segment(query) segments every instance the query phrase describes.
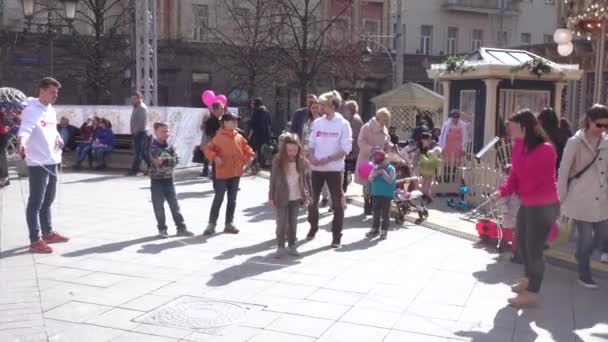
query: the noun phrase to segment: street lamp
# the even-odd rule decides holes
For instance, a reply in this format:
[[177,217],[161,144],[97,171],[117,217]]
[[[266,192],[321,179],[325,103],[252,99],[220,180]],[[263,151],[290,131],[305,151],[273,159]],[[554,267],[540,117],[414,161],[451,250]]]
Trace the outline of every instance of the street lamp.
[[366,62],[370,62],[373,55],[373,51],[371,47],[371,42],[381,47],[388,56],[390,60],[392,69],[392,88],[394,89],[396,85],[396,65],[395,60],[390,50],[386,46],[379,42],[371,38],[394,38],[397,36],[385,35],[365,35],[361,37],[365,43],[364,48],[362,52],[363,60]]
[[[47,9],[39,11],[36,11],[36,0],[22,0],[23,12],[27,27],[24,31],[26,32],[30,30],[32,26],[36,26],[36,32],[48,34],[49,44],[50,66],[50,75],[53,75],[54,71],[54,36],[63,28],[73,29],[73,24],[76,14],[77,7],[79,0],[57,0],[62,3],[65,11],[65,18],[54,18],[53,13],[53,9]],[[47,13],[47,21],[35,23],[34,20],[36,15],[42,13]]]

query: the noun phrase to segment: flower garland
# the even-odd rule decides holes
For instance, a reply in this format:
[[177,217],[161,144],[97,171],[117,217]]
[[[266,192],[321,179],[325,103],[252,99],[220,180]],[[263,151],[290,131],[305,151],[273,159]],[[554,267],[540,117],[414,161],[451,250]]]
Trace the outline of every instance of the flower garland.
[[550,73],[554,71],[554,68],[550,65],[544,60],[539,58],[535,58],[531,60],[523,63],[518,66],[511,67],[511,73],[515,73],[519,72],[523,70],[527,70],[531,73],[535,75],[539,78],[544,74]]

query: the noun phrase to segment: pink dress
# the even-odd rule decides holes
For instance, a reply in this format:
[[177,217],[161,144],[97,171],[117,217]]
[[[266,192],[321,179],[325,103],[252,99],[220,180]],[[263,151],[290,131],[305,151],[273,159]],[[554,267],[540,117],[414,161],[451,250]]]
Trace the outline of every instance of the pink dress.
[[452,126],[447,133],[446,140],[445,148],[443,150],[443,155],[445,159],[449,159],[453,160],[459,158],[463,151],[462,147],[463,143],[464,133],[461,127],[456,126]]

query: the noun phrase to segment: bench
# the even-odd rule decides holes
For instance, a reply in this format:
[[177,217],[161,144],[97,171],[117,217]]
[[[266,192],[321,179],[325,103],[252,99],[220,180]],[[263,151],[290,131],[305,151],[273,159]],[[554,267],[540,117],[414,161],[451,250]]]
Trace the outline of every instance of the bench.
[[[132,135],[128,134],[115,134],[114,139],[114,150],[106,156],[106,164],[109,169],[127,169],[131,167],[132,160],[133,156],[132,149],[133,142]],[[64,165],[70,166],[74,164],[74,151],[70,151],[64,154]],[[74,138],[79,145],[82,141],[79,133]],[[92,156],[89,152],[88,162],[90,168],[93,162]]]

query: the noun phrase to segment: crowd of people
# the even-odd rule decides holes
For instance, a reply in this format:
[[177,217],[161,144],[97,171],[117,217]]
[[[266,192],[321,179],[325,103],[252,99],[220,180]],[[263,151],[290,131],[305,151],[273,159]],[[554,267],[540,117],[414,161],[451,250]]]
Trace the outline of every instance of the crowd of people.
[[[434,132],[433,121],[420,115],[414,143],[400,149],[390,131],[391,114],[387,108],[380,108],[373,118],[364,124],[359,114],[356,102],[349,100],[344,103],[336,90],[318,96],[308,95],[306,107],[295,112],[290,130],[281,135],[278,152],[272,160],[267,202],[275,209],[276,221],[277,259],[288,255],[297,256],[297,218],[301,207],[306,207],[310,227],[305,239],[315,239],[319,229],[319,204],[325,188],[333,211],[331,248],[341,246],[347,185],[344,179],[354,172],[355,182],[363,186],[365,199],[364,214],[373,216],[367,238],[387,239],[390,224],[389,213],[394,194],[401,181],[395,165],[395,155],[422,179],[420,186],[427,200],[431,201],[431,185],[444,158],[462,158],[468,137],[466,124],[460,120],[460,112],[454,109],[440,132]],[[597,287],[591,275],[590,258],[595,248],[602,247],[608,253],[608,217],[604,209],[608,204],[608,135],[608,108],[596,104],[586,114],[582,129],[569,138],[567,129],[561,126],[556,114],[550,109],[543,110],[538,117],[528,110],[519,111],[506,123],[506,134],[513,143],[511,165],[504,183],[493,196],[504,198],[515,198],[519,201],[511,210],[512,224],[516,229],[517,254],[523,265],[524,276],[511,288],[518,296],[508,299],[511,305],[523,307],[538,303],[544,272],[543,252],[551,226],[556,223],[561,212],[572,220],[578,234],[576,255],[581,284],[589,288]],[[30,192],[26,212],[31,252],[52,253],[51,243],[67,242],[69,238],[55,231],[52,226],[51,207],[55,196],[62,151],[75,131],[66,119],[58,121],[53,106],[61,88],[59,81],[47,77],[40,81],[38,98],[30,98],[22,115],[22,123],[17,134],[20,152],[28,167]],[[215,193],[204,235],[216,234],[220,208],[227,197],[224,233],[238,234],[239,230],[234,223],[240,180],[249,164],[261,162],[259,155],[270,137],[270,116],[260,99],[251,103],[258,122],[247,136],[238,128],[239,116],[228,111],[221,102],[213,103],[211,112],[203,118],[200,151],[208,162],[202,171],[211,175]],[[134,114],[131,125],[135,153],[131,174],[138,172],[142,161],[147,163],[151,186],[151,196],[159,237],[169,237],[163,202],[168,203],[179,236],[192,236],[181,213],[173,180],[179,157],[168,141],[171,134],[168,123],[156,122],[151,138],[143,125],[144,139],[138,134],[142,132],[141,120],[146,120],[147,110],[138,93],[133,96]],[[90,152],[103,168],[103,155],[111,151],[113,140],[111,125],[106,119],[92,118],[80,128],[81,143],[73,145],[78,167]],[[368,173],[361,172],[369,165]]]

